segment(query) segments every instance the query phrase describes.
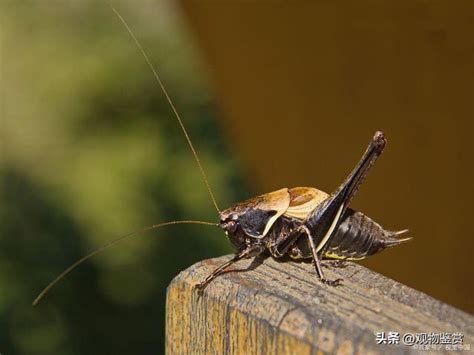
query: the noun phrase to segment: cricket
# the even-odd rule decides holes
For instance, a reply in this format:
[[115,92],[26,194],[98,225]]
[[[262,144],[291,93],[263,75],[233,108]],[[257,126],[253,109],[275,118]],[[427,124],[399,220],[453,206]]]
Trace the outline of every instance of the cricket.
[[201,291],[212,281],[231,265],[240,260],[266,254],[278,259],[286,257],[296,261],[301,260],[311,260],[314,265],[316,278],[322,283],[329,286],[337,286],[341,284],[342,279],[330,280],[325,277],[321,265],[321,259],[331,259],[342,263],[347,260],[360,260],[394,246],[407,242],[411,237],[399,238],[407,233],[407,229],[396,231],[386,230],[379,224],[360,212],[355,211],[349,207],[360,186],[383,151],[387,142],[385,134],[379,130],[375,132],[361,158],[339,187],[330,194],[313,187],[302,187],[284,188],[249,199],[224,210],[220,209],[196,150],[182,120],[159,75],[144,49],[124,18],[114,7],[110,6],[113,12],[134,41],[165,97],[178,123],[190,149],[219,218],[218,222],[191,220],[168,221],[142,228],[113,240],[75,262],[52,281],[40,292],[33,302],[33,306],[37,305],[56,284],[82,263],[108,248],[130,237],[146,231],[171,225],[182,224],[208,225],[221,228],[235,249],[235,254],[229,261],[220,266],[194,287]]

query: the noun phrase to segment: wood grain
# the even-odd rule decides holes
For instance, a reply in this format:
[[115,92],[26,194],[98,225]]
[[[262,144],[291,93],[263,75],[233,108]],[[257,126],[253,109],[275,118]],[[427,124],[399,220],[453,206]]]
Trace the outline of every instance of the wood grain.
[[167,297],[166,322],[166,350],[168,354],[291,354],[335,353],[342,354],[398,353],[417,352],[413,347],[402,345],[377,345],[375,332],[423,333],[434,332],[464,333],[464,344],[474,345],[474,317],[466,313],[354,263],[348,263],[346,268],[335,268],[325,263],[326,276],[331,279],[343,278],[343,286],[331,287],[320,284],[316,279],[313,266],[307,263],[281,262],[271,258],[241,261],[234,266],[231,271],[217,278],[200,294],[193,286],[203,279],[216,267],[231,257],[226,256],[200,262],[179,274],[169,285]]

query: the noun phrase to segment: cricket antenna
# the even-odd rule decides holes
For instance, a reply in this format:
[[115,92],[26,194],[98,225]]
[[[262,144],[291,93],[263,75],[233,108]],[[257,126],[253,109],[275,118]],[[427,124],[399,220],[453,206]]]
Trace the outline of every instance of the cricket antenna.
[[196,162],[198,166],[204,182],[207,188],[208,192],[215,207],[219,214],[220,210],[217,203],[204,170],[197,153],[184,125],[181,118],[170,97],[161,79],[141,44],[136,37],[131,29],[128,24],[118,11],[110,4],[109,5],[112,10],[123,24],[125,28],[132,38],[139,50],[142,54],[146,62],[153,74],[156,80],[164,94],[176,117],[183,133],[194,156]]
[[192,220],[179,220],[175,221],[170,221],[145,227],[140,229],[117,238],[111,241],[86,255],[75,262],[70,266],[66,269],[44,288],[38,295],[31,305],[36,306],[47,293],[61,280],[82,263],[103,251],[128,238],[136,234],[140,234],[147,231],[170,225],[185,224],[198,224],[202,225],[219,226],[215,223],[202,221]]

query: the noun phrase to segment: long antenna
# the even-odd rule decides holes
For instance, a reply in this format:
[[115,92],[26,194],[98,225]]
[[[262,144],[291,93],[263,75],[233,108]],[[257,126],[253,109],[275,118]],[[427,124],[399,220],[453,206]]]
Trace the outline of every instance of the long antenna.
[[139,50],[142,54],[146,62],[153,74],[156,80],[164,94],[176,117],[182,130],[195,159],[198,166],[204,182],[207,188],[208,192],[217,211],[220,213],[220,210],[217,203],[200,160],[196,151],[179,114],[172,101],[167,91],[158,74],[145,51],[142,46],[125,20],[117,10],[110,4],[109,5],[112,10],[116,15],[122,23],[132,38]]
[[44,288],[35,299],[31,305],[36,306],[45,295],[62,279],[77,267],[84,262],[89,259],[101,252],[130,237],[136,234],[140,234],[147,231],[170,225],[183,224],[199,224],[204,225],[217,226],[216,223],[202,221],[190,220],[180,220],[176,221],[171,221],[153,225],[145,227],[122,236],[115,239],[102,246],[86,255],[75,262],[70,266],[66,269]]

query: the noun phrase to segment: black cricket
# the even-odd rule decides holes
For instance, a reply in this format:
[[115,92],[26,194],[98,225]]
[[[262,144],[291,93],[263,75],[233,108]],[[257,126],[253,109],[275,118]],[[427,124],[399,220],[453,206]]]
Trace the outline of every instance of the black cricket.
[[[224,230],[237,251],[234,257],[211,273],[198,287],[203,288],[230,265],[241,259],[256,256],[266,251],[276,258],[287,256],[293,259],[312,259],[319,279],[328,285],[339,285],[340,279],[331,281],[324,278],[320,262],[322,258],[345,260],[359,260],[406,241],[412,238],[397,239],[408,230],[395,232],[386,230],[367,216],[348,208],[349,204],[372,166],[383,151],[387,141],[383,132],[377,131],[360,161],[339,188],[329,196],[323,192],[312,188],[304,188],[282,189],[238,204],[220,213],[220,227]],[[299,213],[295,214],[290,208],[297,207]]]

